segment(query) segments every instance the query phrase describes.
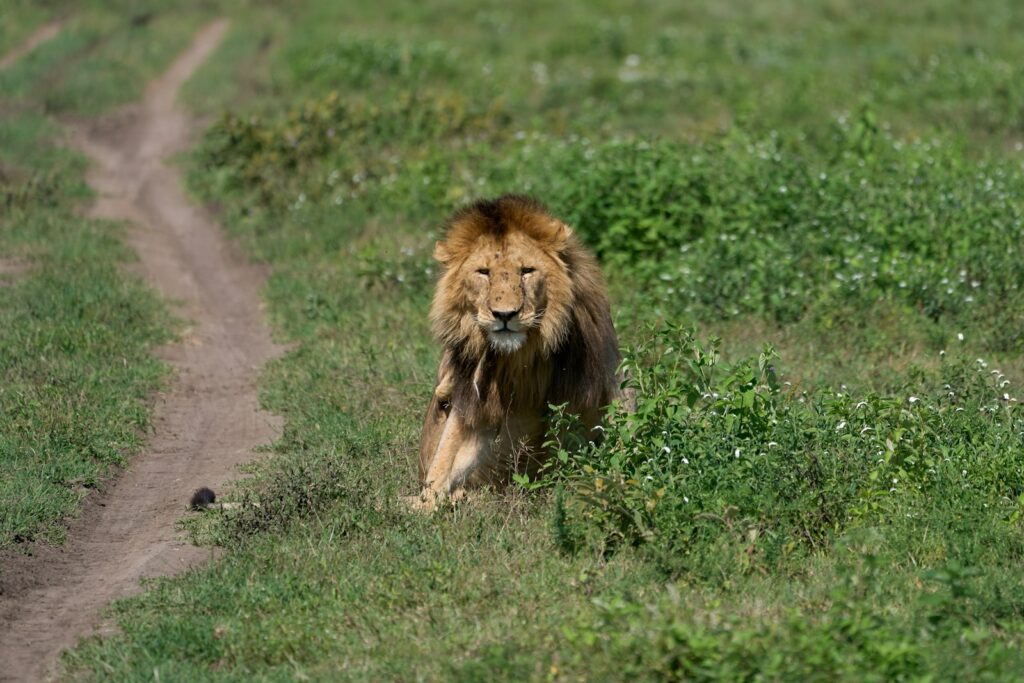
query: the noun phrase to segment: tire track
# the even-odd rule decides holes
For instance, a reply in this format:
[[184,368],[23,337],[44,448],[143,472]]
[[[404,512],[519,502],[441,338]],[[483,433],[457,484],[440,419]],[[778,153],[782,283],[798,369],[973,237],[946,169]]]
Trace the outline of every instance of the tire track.
[[176,574],[210,557],[212,551],[188,545],[173,528],[195,487],[217,487],[237,475],[237,466],[254,458],[253,447],[270,442],[280,434],[280,420],[259,409],[256,381],[263,364],[279,353],[264,322],[259,294],[266,274],[246,261],[229,245],[207,212],[189,202],[179,174],[166,160],[187,148],[195,125],[175,104],[178,90],[217,47],[228,28],[227,20],[219,20],[199,30],[191,46],[148,88],[143,101],[90,124],[72,126],[72,143],[92,159],[87,179],[99,195],[91,213],[99,217],[131,221],[129,241],[138,254],[141,274],[177,307],[177,313],[192,324],[181,341],[159,352],[177,371],[166,392],[159,397],[153,414],[153,431],[144,450],[104,492],[87,500],[78,519],[71,523],[65,547],[36,547],[33,556],[6,557],[0,593],[0,680],[37,680],[52,671],[59,653],[98,625],[100,610],[113,600],[138,590],[140,578]]
[[43,25],[31,34],[27,39],[4,55],[0,60],[0,71],[9,68],[17,61],[40,45],[56,37],[62,27],[62,21],[56,20]]

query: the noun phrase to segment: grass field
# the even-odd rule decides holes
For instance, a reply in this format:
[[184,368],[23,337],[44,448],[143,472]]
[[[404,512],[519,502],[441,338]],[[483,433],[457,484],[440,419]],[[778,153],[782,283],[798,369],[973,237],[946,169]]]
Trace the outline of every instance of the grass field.
[[[281,11],[269,2],[233,7],[233,34],[186,92],[192,107],[217,118],[188,162],[196,194],[220,208],[225,224],[254,258],[274,267],[266,294],[275,331],[296,346],[265,373],[264,402],[287,419],[284,435],[250,480],[229,495],[252,506],[190,519],[195,537],[228,549],[211,567],[151,586],[114,609],[122,632],[86,642],[64,658],[72,676],[115,680],[438,680],[878,680],[1015,680],[1023,666],[1024,420],[1015,389],[1024,377],[1021,126],[1024,13],[1011,2],[848,2],[612,3],[309,2]],[[397,501],[415,490],[415,445],[438,354],[425,318],[435,272],[430,252],[446,213],[469,199],[507,191],[533,192],[574,226],[601,257],[640,401],[635,419],[612,421],[603,445],[565,455],[555,473],[510,491],[485,494],[429,517],[408,513]],[[87,85],[107,68],[45,82],[32,71],[63,50],[58,42],[3,90],[75,111],[94,111],[125,99],[152,67],[109,87]],[[119,338],[133,373],[114,390],[121,397],[143,394],[157,376],[144,351],[165,329],[155,304],[137,293],[110,326],[139,333]],[[30,278],[0,291],[3,315],[28,316],[31,287],[56,286],[44,273],[83,237],[22,220],[26,253],[45,264]],[[99,227],[108,281],[84,268],[76,290],[115,300],[117,244]],[[168,41],[139,65],[165,62],[196,23],[159,14],[146,24]],[[52,209],[31,198],[27,214],[67,218],[73,192]],[[46,374],[32,352],[4,372]],[[5,136],[11,146],[53,135],[45,131]],[[52,165],[79,179],[81,166],[69,157]],[[108,32],[91,7],[80,21]]]
[[19,44],[30,35],[32,31],[54,17],[53,8],[40,3],[23,0],[7,0],[0,9],[0,55],[5,54]]

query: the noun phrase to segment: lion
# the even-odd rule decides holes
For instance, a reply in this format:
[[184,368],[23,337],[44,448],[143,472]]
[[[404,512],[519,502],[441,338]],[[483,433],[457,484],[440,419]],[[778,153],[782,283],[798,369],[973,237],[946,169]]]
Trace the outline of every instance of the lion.
[[420,503],[430,509],[442,499],[476,486],[505,484],[513,471],[535,472],[545,460],[544,440],[548,429],[548,406],[566,404],[568,413],[578,416],[585,437],[596,440],[604,409],[620,395],[619,348],[599,264],[570,228],[533,198],[507,194],[496,199],[479,201],[456,212],[448,221],[445,237],[435,245],[434,257],[442,266],[430,312],[431,327],[444,349],[424,422],[420,444]]

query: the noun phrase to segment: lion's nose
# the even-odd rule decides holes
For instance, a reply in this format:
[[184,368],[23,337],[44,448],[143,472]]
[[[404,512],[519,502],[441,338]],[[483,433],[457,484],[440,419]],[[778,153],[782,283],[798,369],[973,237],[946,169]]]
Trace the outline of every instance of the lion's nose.
[[492,314],[496,319],[506,323],[512,320],[513,317],[518,314],[519,310],[496,310],[492,309]]

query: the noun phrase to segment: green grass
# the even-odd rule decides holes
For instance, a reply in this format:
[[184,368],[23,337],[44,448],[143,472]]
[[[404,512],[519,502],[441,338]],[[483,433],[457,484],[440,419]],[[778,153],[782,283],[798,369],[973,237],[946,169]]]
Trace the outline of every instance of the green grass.
[[139,98],[146,83],[160,72],[190,41],[195,30],[210,17],[210,11],[200,3],[187,3],[172,12],[163,9],[161,3],[87,2],[69,6],[62,30],[54,39],[43,44],[22,59],[16,68],[0,73],[0,89],[8,99],[33,101],[49,114],[59,116],[90,116]]
[[[230,496],[241,508],[198,516],[187,523],[198,538],[226,547],[224,559],[116,604],[120,634],[90,640],[66,656],[71,674],[95,679],[330,680],[719,680],[1014,680],[1024,664],[1021,508],[1024,491],[1024,422],[1014,389],[1022,377],[1021,166],[1017,151],[1021,11],[1009,2],[846,3],[665,3],[651,0],[638,8],[608,1],[518,4],[307,2],[284,15],[263,4],[235,10],[235,34],[189,88],[188,99],[201,111],[227,110],[208,132],[191,163],[195,192],[221,207],[226,225],[253,257],[274,266],[266,294],[275,331],[296,346],[266,371],[264,404],[287,419],[283,437]],[[429,254],[445,215],[462,201],[505,191],[532,191],[567,218],[601,256],[641,402],[633,419],[611,418],[603,445],[560,453],[559,467],[528,486],[478,496],[427,518],[401,509],[398,496],[415,492],[416,441],[438,354],[425,318],[436,269]],[[722,344],[697,341],[716,331]]]
[[31,0],[5,0],[0,6],[0,56],[17,47],[37,28],[53,18],[53,7],[48,3],[42,3]]
[[[453,91],[495,99],[518,116],[520,127],[553,131],[577,128],[594,134],[626,129],[693,137],[740,125],[747,130],[802,129],[813,135],[824,122],[867,101],[878,109],[882,119],[913,135],[938,126],[977,139],[1019,142],[1019,64],[1023,49],[1015,38],[1024,23],[1021,7],[1005,0],[966,4],[945,0],[929,0],[896,7],[883,1],[794,3],[698,2],[679,5],[652,0],[627,6],[611,0],[553,5],[534,1],[469,5],[448,0],[420,4],[398,0],[387,4],[306,2],[295,14],[268,20],[263,10],[241,12],[252,55],[283,40],[282,53],[262,78],[268,89],[287,88],[278,101],[332,89],[386,90],[398,84],[463,83]],[[459,40],[444,40],[447,31],[458,32]]]
[[0,546],[41,538],[53,541],[62,539],[63,528],[53,523],[74,512],[80,499],[141,446],[148,423],[147,397],[160,383],[166,369],[148,354],[154,345],[168,339],[166,312],[150,291],[118,269],[131,258],[119,243],[119,227],[83,219],[63,210],[32,208],[10,212],[4,219],[0,247],[7,253],[21,253],[29,271],[14,283],[0,288],[0,375],[4,382],[0,394]]
[[16,548],[25,541],[62,542],[65,518],[74,515],[79,502],[141,447],[149,424],[149,398],[165,377],[166,367],[152,356],[154,347],[169,340],[172,323],[162,302],[124,267],[134,257],[121,243],[124,226],[83,217],[91,194],[84,182],[85,159],[62,147],[61,118],[93,115],[139,96],[146,82],[189,42],[202,17],[202,8],[163,13],[156,5],[93,3],[75,5],[14,3],[4,8],[4,41],[31,30],[28,24],[56,13],[67,19],[63,31],[0,74],[0,253],[4,264],[16,264],[15,273],[0,284],[0,549]]

